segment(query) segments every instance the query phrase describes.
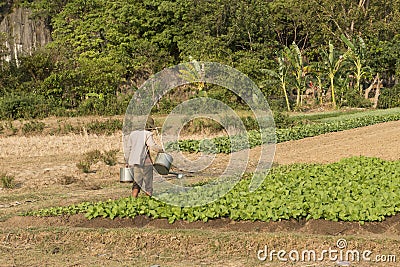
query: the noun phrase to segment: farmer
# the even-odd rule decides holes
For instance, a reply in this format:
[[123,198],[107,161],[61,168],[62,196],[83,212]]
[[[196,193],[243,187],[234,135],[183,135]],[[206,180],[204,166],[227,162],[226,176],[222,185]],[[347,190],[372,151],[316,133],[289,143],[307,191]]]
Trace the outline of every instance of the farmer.
[[153,134],[151,131],[155,129],[154,120],[149,116],[146,122],[145,130],[136,130],[131,132],[127,138],[125,153],[126,168],[127,167],[133,168],[134,180],[132,188],[132,196],[136,198],[139,194],[141,187],[148,196],[152,196],[153,186],[153,170],[152,161],[150,155],[150,150],[158,152],[162,152],[164,150],[156,144],[153,138]]

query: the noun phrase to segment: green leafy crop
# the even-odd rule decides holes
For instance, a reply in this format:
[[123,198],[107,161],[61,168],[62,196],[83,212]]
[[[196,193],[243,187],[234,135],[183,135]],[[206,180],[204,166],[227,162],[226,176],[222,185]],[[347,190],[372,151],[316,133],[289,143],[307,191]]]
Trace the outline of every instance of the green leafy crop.
[[[27,213],[24,215],[49,216],[67,214],[85,213],[87,218],[107,217],[112,219],[116,217],[133,217],[143,215],[153,218],[166,218],[171,223],[177,220],[196,221],[200,220],[205,221],[217,218],[229,218],[234,220],[271,221],[306,218],[307,219],[323,219],[335,221],[357,221],[362,223],[366,221],[381,221],[400,212],[400,161],[385,161],[377,158],[359,157],[352,157],[330,164],[299,164],[277,167],[268,174],[260,187],[253,193],[248,192],[249,179],[242,180],[228,193],[214,202],[203,206],[193,207],[179,207],[168,205],[153,198],[143,197],[135,199],[130,197],[95,203],[86,202],[78,205],[46,209]],[[205,192],[195,187],[189,192],[189,196],[194,198],[206,195],[218,194],[219,187],[212,185],[206,188]],[[188,194],[170,193],[170,198],[187,198]]]
[[[237,135],[230,138],[226,136],[218,137],[212,139],[198,140],[181,140],[167,144],[166,149],[169,150],[177,150],[195,153],[199,152],[214,153],[224,153],[228,154],[237,151],[258,146],[262,144],[269,143],[275,141],[273,134],[272,129],[268,129],[263,131],[253,130],[247,132],[249,142],[247,146],[243,141],[246,137],[243,135]],[[331,132],[341,131],[375,124],[384,122],[400,120],[400,113],[395,114],[381,115],[347,119],[340,121],[334,121],[322,123],[300,125],[289,128],[277,129],[276,132],[276,142],[278,143],[293,140],[299,140],[307,137],[311,137]]]

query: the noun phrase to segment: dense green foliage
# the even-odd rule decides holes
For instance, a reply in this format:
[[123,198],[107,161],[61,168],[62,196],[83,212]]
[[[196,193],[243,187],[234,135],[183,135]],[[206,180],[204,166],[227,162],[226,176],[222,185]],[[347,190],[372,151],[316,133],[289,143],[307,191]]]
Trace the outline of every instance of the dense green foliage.
[[[362,92],[372,81],[377,73],[383,78],[382,100],[381,107],[399,107],[399,89],[392,89],[394,82],[399,79],[400,23],[400,0],[363,1],[345,0],[308,0],[304,1],[284,0],[275,1],[253,0],[249,1],[239,0],[200,1],[194,0],[145,0],[141,1],[129,0],[106,1],[102,0],[81,1],[77,0],[21,0],[12,2],[23,4],[34,10],[34,16],[45,19],[52,32],[53,43],[29,56],[21,57],[19,63],[1,61],[0,78],[0,114],[2,118],[38,117],[50,115],[67,114],[66,110],[78,110],[80,114],[122,114],[127,103],[122,96],[138,87],[151,75],[167,67],[193,58],[204,61],[215,61],[237,68],[257,83],[268,98],[281,99],[288,95],[287,108],[301,108],[305,101],[300,95],[304,95],[310,81],[317,86],[317,103],[331,102],[340,106],[368,106],[369,102],[363,100]],[[31,105],[40,105],[39,114],[31,113],[22,100],[27,95],[37,98]],[[4,38],[0,37],[0,48],[4,43]]]
[[213,153],[229,153],[248,148],[252,148],[267,143],[272,143],[276,141],[278,143],[293,140],[297,140],[327,133],[341,131],[375,124],[383,122],[400,120],[400,113],[382,115],[366,116],[336,120],[318,123],[313,123],[295,126],[288,128],[275,129],[276,139],[274,138],[272,129],[263,131],[255,130],[251,130],[247,132],[248,140],[248,146],[244,141],[246,137],[245,135],[237,135],[230,138],[227,136],[217,137],[212,139],[196,140],[179,140],[179,141],[167,144],[166,150],[184,151],[194,153],[200,152]]
[[[95,203],[86,202],[78,205],[45,209],[28,213],[25,215],[48,216],[67,214],[86,213],[86,218],[107,217],[112,219],[116,217],[134,217],[140,215],[145,215],[154,218],[167,218],[171,223],[177,220],[195,221],[200,220],[206,221],[217,218],[229,218],[234,220],[273,221],[284,219],[324,219],[336,221],[381,221],[386,217],[394,215],[400,212],[400,161],[386,161],[375,158],[359,157],[352,157],[335,163],[324,165],[310,165],[300,164],[275,168],[268,174],[260,187],[253,193],[248,192],[249,180],[242,180],[228,193],[213,203],[198,207],[181,207],[171,206],[151,198],[143,197],[136,199],[130,197]],[[169,197],[177,199],[187,197],[176,193],[171,193]],[[199,198],[198,191],[203,190],[195,187],[191,194]],[[208,191],[219,190],[219,188],[207,187]],[[203,191],[200,196],[213,193]]]

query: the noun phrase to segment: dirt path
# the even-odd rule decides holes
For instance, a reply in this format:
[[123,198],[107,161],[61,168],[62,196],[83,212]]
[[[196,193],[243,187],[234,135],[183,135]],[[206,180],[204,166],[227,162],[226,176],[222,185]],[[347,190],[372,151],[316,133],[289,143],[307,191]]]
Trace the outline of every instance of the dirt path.
[[327,163],[334,162],[346,157],[357,156],[364,156],[377,157],[388,160],[396,160],[400,159],[400,121],[394,121],[345,131],[326,134],[310,138],[282,143],[277,145],[275,157],[275,161],[280,164],[286,164],[304,162],[310,162]]

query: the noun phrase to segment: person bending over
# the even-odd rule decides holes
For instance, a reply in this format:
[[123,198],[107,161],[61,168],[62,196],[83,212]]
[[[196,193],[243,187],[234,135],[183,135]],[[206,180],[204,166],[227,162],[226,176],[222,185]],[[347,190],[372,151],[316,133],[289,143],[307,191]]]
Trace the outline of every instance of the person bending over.
[[154,140],[152,131],[155,127],[153,118],[148,117],[145,128],[144,130],[138,130],[132,131],[129,135],[127,142],[125,154],[126,166],[127,167],[133,168],[134,178],[132,189],[132,196],[137,198],[141,188],[148,196],[151,196],[153,192],[153,170],[152,161],[150,155],[150,150],[157,152],[163,152],[163,149],[159,146],[158,146]]

